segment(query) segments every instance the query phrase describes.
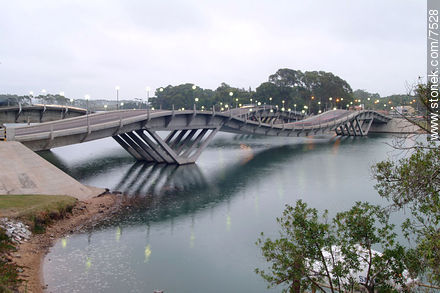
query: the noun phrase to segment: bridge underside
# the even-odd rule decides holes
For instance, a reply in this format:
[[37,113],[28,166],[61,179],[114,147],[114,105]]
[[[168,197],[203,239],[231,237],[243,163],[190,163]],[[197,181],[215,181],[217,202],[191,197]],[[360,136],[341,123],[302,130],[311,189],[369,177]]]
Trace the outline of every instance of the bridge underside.
[[120,134],[113,137],[125,150],[138,160],[150,162],[173,164],[186,164],[195,163],[203,150],[213,138],[220,128],[211,128],[176,130],[171,131],[165,139],[160,138],[156,131],[142,129]]
[[337,135],[344,136],[364,136],[368,135],[369,130],[373,121],[373,118],[360,120],[356,117],[355,119],[347,121],[347,122],[335,128],[335,131]]

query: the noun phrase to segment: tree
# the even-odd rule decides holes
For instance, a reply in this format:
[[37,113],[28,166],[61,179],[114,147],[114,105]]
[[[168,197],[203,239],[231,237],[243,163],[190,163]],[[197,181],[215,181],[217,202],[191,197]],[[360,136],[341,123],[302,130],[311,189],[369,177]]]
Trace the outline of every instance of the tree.
[[[256,244],[260,246],[264,258],[272,264],[267,271],[256,268],[256,273],[263,277],[271,287],[281,284],[287,284],[286,292],[299,292],[313,288],[326,292],[324,284],[327,284],[331,292],[354,291],[362,287],[373,293],[375,289],[391,290],[396,285],[405,286],[404,277],[405,248],[395,243],[396,235],[393,231],[394,226],[389,223],[389,215],[383,212],[379,206],[358,202],[348,211],[337,214],[333,221],[329,222],[327,210],[320,218],[316,209],[310,208],[300,200],[295,207],[287,205],[281,218],[276,218],[281,227],[280,238],[273,240],[266,238],[262,233]],[[374,251],[372,246],[377,246],[383,249],[381,253]]]
[[420,270],[421,268],[430,281],[440,285],[440,158],[440,150],[437,144],[432,143],[430,144],[418,144],[415,148],[411,149],[412,153],[408,158],[401,159],[398,163],[389,160],[378,163],[373,168],[373,174],[378,183],[375,186],[381,196],[392,202],[390,207],[398,210],[405,209],[409,209],[411,213],[411,217],[407,218],[402,227],[406,236],[410,239],[415,237],[416,247],[421,263]]

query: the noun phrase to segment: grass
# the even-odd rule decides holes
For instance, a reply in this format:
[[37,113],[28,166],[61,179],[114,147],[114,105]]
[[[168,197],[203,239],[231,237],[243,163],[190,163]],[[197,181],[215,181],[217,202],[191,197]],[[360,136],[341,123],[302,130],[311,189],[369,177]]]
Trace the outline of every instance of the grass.
[[[34,233],[40,233],[44,232],[47,225],[54,220],[63,218],[67,213],[71,212],[78,199],[69,196],[51,195],[0,195],[0,217],[17,218],[30,225],[31,229]],[[8,253],[16,249],[12,242],[7,236],[4,229],[0,228],[0,293],[5,292],[15,292],[19,283],[22,281],[19,277],[18,272],[18,266],[14,263],[8,262],[5,257]]]
[[0,195],[0,217],[5,217],[18,218],[30,224],[33,232],[39,233],[44,232],[45,226],[55,219],[63,218],[65,214],[70,212],[78,199],[69,196],[53,195]]

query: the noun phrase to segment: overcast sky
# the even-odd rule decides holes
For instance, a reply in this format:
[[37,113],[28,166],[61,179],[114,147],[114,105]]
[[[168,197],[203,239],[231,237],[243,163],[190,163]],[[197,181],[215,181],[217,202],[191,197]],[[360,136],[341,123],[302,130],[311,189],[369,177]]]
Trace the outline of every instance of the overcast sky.
[[332,72],[344,79],[355,89],[364,89],[386,95],[406,92],[405,82],[415,82],[418,76],[426,76],[426,17],[426,0],[313,0],[223,0],[219,1],[199,0],[104,0],[98,1],[38,0],[20,1],[0,0],[0,93],[26,94],[31,90],[37,93],[44,89],[51,93],[65,92],[66,96],[78,98],[90,93],[92,99],[115,98],[115,86],[120,85],[120,97],[129,98],[145,96],[145,86],[154,88],[190,82],[205,88],[216,89],[222,81],[239,88],[256,87],[280,68],[289,68],[304,71],[324,70]]

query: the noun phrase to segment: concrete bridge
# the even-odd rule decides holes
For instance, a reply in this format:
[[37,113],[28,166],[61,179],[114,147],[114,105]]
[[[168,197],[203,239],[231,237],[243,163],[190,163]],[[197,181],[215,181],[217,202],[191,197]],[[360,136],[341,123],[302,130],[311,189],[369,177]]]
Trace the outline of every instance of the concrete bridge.
[[[358,111],[334,110],[302,120],[297,120],[303,118],[301,113],[281,111],[275,108],[251,106],[246,108],[231,109],[224,112],[188,110],[183,111],[167,110],[133,110],[105,112],[36,125],[5,129],[7,140],[19,141],[32,150],[39,151],[103,138],[111,136],[136,159],[146,161],[171,164],[183,164],[194,163],[218,131],[245,134],[294,137],[336,133],[336,135],[357,136],[367,135],[372,124],[386,124],[391,118],[377,112],[368,110]],[[158,131],[169,131],[168,135],[163,138],[159,136]]]
[[0,124],[7,123],[39,123],[75,117],[85,115],[88,111],[85,109],[70,106],[48,105],[41,105],[23,106],[20,104],[19,106],[7,107],[0,107]]

